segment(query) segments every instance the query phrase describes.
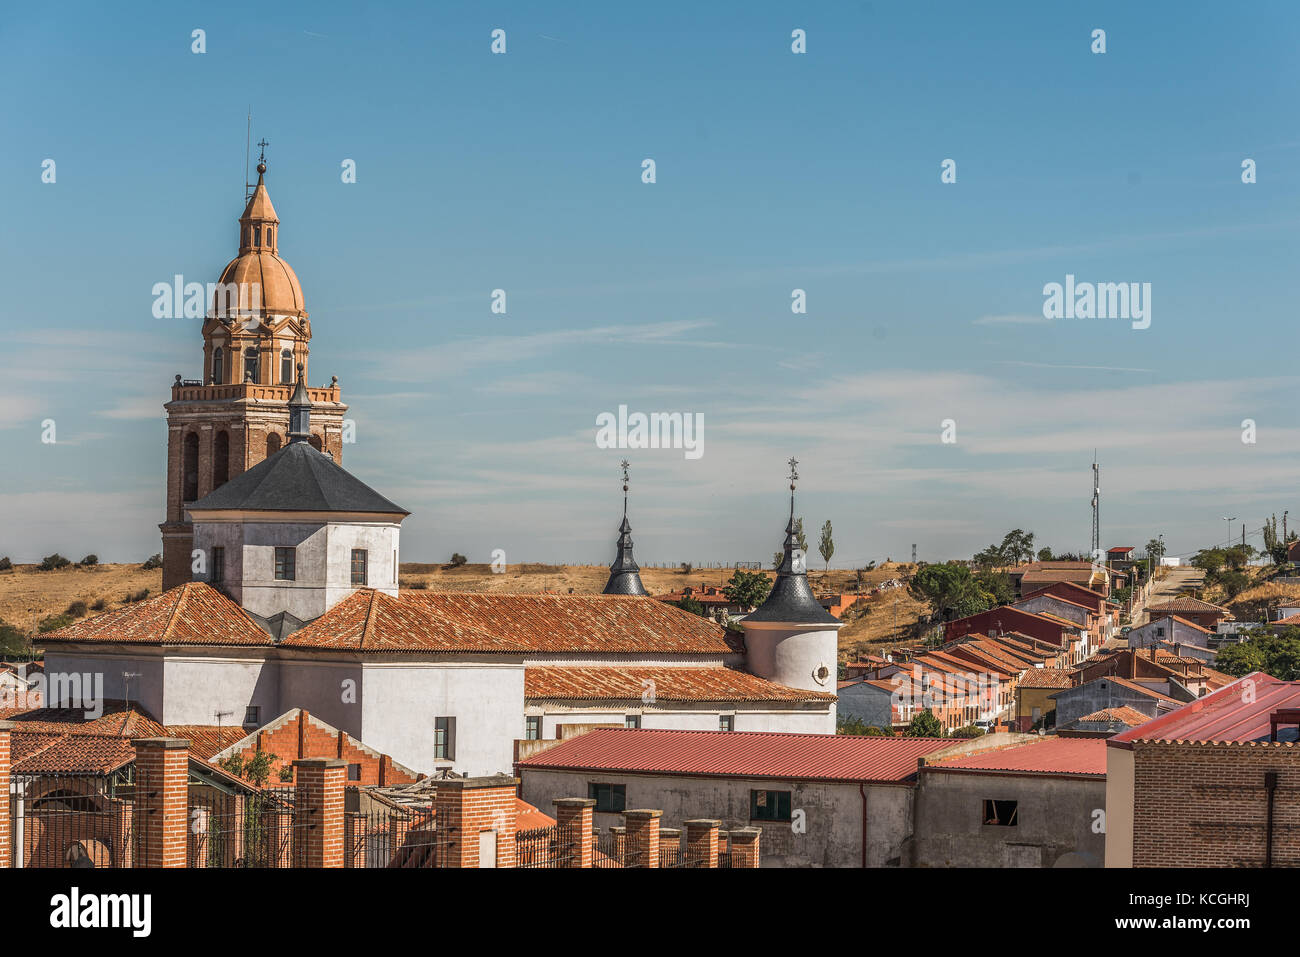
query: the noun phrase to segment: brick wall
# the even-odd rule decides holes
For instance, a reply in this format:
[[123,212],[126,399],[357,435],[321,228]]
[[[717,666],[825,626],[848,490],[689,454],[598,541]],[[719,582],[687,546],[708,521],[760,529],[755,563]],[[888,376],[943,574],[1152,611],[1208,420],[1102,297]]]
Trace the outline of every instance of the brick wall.
[[167,738],[136,739],[136,784],[135,825],[139,850],[138,866],[173,868],[187,866],[188,834],[188,784],[189,742],[183,739]]
[[1267,803],[1265,773],[1270,771],[1279,773],[1274,799],[1273,866],[1300,866],[1300,746],[1288,743],[1234,744],[1135,742],[1134,747],[1135,782],[1133,867],[1260,867],[1264,865]]
[[417,779],[414,774],[405,772],[387,756],[365,747],[356,739],[313,718],[305,711],[299,711],[282,724],[266,727],[259,732],[254,742],[240,752],[247,759],[253,757],[259,749],[276,757],[272,764],[268,786],[281,784],[280,771],[282,767],[291,767],[296,760],[320,758],[340,759],[347,765],[360,764],[360,780],[347,780],[353,786],[411,784]]

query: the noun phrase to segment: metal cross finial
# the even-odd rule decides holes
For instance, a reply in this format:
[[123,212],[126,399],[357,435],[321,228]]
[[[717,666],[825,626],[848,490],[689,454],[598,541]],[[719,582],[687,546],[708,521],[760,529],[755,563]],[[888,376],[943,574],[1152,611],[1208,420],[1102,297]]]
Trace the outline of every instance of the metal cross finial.
[[630,463],[625,459],[621,461],[620,466],[623,471],[623,489],[626,493],[628,490],[629,474]]
[[797,471],[797,458],[791,457],[788,461],[790,469],[790,478],[792,491],[794,489],[794,485],[799,477]]
[[257,144],[261,149],[259,157],[259,163],[263,163],[265,159],[265,147],[270,144],[264,138]]

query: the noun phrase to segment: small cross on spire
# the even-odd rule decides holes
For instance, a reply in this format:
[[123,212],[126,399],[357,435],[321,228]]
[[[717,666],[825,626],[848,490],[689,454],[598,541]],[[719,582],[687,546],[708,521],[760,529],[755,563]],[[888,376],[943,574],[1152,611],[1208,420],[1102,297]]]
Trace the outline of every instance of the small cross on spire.
[[625,458],[620,464],[620,466],[623,471],[623,489],[625,493],[628,491],[629,473],[630,464]]
[[795,484],[799,477],[797,471],[797,467],[798,463],[796,458],[791,457],[788,461],[790,472],[791,491],[795,489]]

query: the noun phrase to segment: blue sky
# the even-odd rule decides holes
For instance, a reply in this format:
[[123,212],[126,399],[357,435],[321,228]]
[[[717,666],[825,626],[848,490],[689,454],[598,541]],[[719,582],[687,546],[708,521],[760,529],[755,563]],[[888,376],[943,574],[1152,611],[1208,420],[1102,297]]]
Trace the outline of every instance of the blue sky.
[[[632,521],[642,562],[763,559],[779,546],[785,511],[785,459],[801,459],[800,511],[810,529],[831,518],[841,567],[899,556],[964,557],[1018,526],[1059,550],[1087,548],[1092,448],[1102,460],[1102,544],[1139,544],[1162,532],[1173,554],[1224,539],[1225,515],[1255,531],[1269,514],[1298,505],[1293,359],[1300,154],[1297,8],[1278,1],[1241,10],[1222,4],[738,4],[483,4],[137,4],[7,8],[0,23],[0,193],[10,226],[0,237],[5,306],[0,316],[0,552],[27,561],[52,551],[133,561],[159,550],[167,390],[174,373],[199,377],[199,322],[153,319],[151,286],[174,275],[210,282],[235,251],[249,104],[254,138],[269,140],[267,182],[282,223],[280,252],[299,274],[313,323],[312,380],[338,375],[358,431],[343,464],[414,513],[404,526],[404,560],[487,559],[497,547],[512,561],[609,562],[619,516],[618,459],[633,461]],[[1152,283],[1151,328],[1112,319],[1044,321],[1042,287],[1072,273],[1081,281]],[[618,408],[704,414],[706,454],[596,448],[595,417]],[[490,31],[507,30],[507,54],[490,54]],[[807,290],[808,314],[790,313],[793,288]],[[506,316],[489,311],[494,288],[508,292]],[[792,29],[807,30],[807,54],[790,52]],[[1257,161],[1258,183],[1241,183],[1242,159]],[[1107,53],[1090,52],[1092,29],[1106,29]],[[944,418],[957,421],[957,443],[939,442]],[[58,443],[41,444],[42,420],[55,419]],[[1241,443],[1242,419],[1257,421],[1258,442]],[[957,161],[957,183],[939,182],[945,158]],[[206,30],[206,54],[190,53],[193,29]],[[57,161],[57,183],[41,183],[43,159]],[[341,183],[342,160],[356,160],[357,183]],[[657,183],[640,182],[644,158],[656,160]]]

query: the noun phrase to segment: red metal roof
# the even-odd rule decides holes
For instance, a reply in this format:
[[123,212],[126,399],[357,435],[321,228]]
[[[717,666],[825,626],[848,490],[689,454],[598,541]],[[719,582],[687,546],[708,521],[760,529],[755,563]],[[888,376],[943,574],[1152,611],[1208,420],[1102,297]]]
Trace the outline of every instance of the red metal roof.
[[518,763],[522,769],[552,769],[631,772],[679,775],[875,783],[902,783],[916,775],[919,757],[934,754],[954,745],[952,740],[925,738],[898,738],[765,732],[734,732],[637,729],[598,729],[563,742]]
[[[1143,725],[1108,739],[1117,746],[1131,747],[1133,741],[1170,741],[1235,742],[1268,741],[1270,733],[1270,715],[1280,709],[1300,707],[1300,681],[1286,682],[1260,672],[1254,672],[1210,694]],[[1287,729],[1278,733],[1287,740],[1295,740],[1295,731]]]
[[1048,737],[1041,741],[1015,747],[988,751],[927,766],[942,770],[959,770],[1028,773],[1085,775],[1104,777],[1106,770],[1105,738]]

